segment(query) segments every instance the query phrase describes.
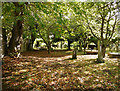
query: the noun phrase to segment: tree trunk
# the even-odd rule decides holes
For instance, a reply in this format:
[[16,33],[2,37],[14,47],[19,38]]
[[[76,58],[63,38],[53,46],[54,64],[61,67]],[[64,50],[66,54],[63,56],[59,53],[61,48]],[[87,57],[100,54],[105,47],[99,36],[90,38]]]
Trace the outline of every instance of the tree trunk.
[[102,39],[98,40],[98,60],[97,58],[98,63],[100,63],[104,62],[103,59],[104,55],[102,54],[106,52],[104,50],[103,47],[105,47],[103,43],[104,43],[103,38],[103,33],[104,21],[105,20],[102,16],[102,18],[101,31],[101,38]]
[[[32,31],[31,36],[31,40],[30,41],[31,45],[30,43],[31,47],[30,50],[33,50],[33,44],[36,38],[34,34],[33,33]],[[30,26],[30,30],[34,29],[34,28]],[[37,27],[36,28],[37,30]]]
[[102,48],[102,43],[101,45],[100,40],[98,40],[98,59],[97,60],[99,63],[103,61]]
[[[23,34],[22,28],[23,30],[22,22],[23,24],[23,20],[17,20],[17,17],[20,16],[22,17],[23,13],[23,9],[22,11],[23,6],[18,4],[18,2],[14,2],[15,8],[16,6],[15,11],[15,22],[14,23],[12,32],[12,36],[9,43],[9,48],[8,46],[10,57],[11,55],[11,54],[16,54],[14,53],[18,52],[17,46],[18,48],[18,45],[20,49],[21,44],[20,44],[22,37],[21,39],[22,32]],[[20,8],[20,11],[17,10],[17,8]],[[14,55],[12,55],[12,56],[16,56]]]
[[77,59],[77,48],[74,48],[72,56],[72,59]]
[[18,34],[17,25],[15,26],[14,24],[14,27],[12,31],[12,36],[9,43],[9,51],[8,49],[9,53],[9,54],[15,52],[15,48],[17,44],[18,38]]
[[50,47],[48,45],[48,54],[50,54]]
[[86,47],[85,40],[84,41],[84,55],[85,53]]
[[21,44],[21,48],[20,52],[25,52],[27,50],[26,47],[26,42],[23,38],[23,40]]
[[2,28],[2,39],[3,37],[2,42],[3,54],[5,56],[9,55],[8,54],[7,39],[6,33],[6,29]]
[[84,56],[85,54],[85,50],[86,48],[84,46]]
[[71,43],[69,39],[68,40],[68,50],[71,50],[70,45]]
[[48,44],[47,46],[48,50],[48,54],[50,54],[51,49],[51,45]]
[[15,52],[15,47],[20,44],[20,41],[22,33],[22,23],[19,19],[16,23],[15,25],[14,23],[14,27],[12,31],[12,36],[9,43],[9,53]]
[[62,48],[62,40],[61,42],[61,50]]
[[36,39],[34,35],[32,33],[31,37],[32,45],[33,46],[35,39]]
[[35,37],[32,33],[31,36],[30,45],[29,43],[30,47],[29,50],[33,50],[33,44],[36,38]]
[[119,41],[119,39],[116,45],[116,52],[119,52],[119,43],[120,45]]
[[82,48],[81,41],[79,41],[79,50],[82,51]]
[[49,34],[49,29],[48,32],[48,54],[50,54],[51,48],[51,44]]
[[106,47],[104,45],[102,48],[102,52],[103,58],[105,57]]
[[50,35],[50,30],[48,28],[48,32],[47,36],[48,44],[47,42],[48,46],[47,44],[48,50],[48,54],[50,54],[51,48]]

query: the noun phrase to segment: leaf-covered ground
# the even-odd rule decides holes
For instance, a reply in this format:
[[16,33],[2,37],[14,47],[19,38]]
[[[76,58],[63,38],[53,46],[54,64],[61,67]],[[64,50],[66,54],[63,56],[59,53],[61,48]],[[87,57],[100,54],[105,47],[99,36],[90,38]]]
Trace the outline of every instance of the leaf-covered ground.
[[[2,85],[3,91],[16,90],[25,90],[29,91],[29,90],[33,91],[46,90],[48,91],[53,90],[60,90],[58,91],[65,90],[87,90],[94,90],[98,89],[98,91],[105,90],[110,91],[108,90],[116,91],[120,89],[119,86],[119,82],[120,82],[118,74],[118,69],[120,68],[119,63],[119,59],[114,58],[110,59],[109,58],[105,58],[105,63],[99,63],[99,64],[95,62],[97,57],[97,55],[79,55],[77,59],[73,60],[71,59],[71,55],[60,57],[40,57],[38,56],[36,57],[25,54],[27,55],[26,57],[24,53],[24,56],[21,58],[15,58],[5,57],[3,58],[2,73],[3,77],[2,78]],[[31,54],[35,54],[34,52],[32,53],[31,51]],[[41,55],[45,55],[43,54],[38,54]]]

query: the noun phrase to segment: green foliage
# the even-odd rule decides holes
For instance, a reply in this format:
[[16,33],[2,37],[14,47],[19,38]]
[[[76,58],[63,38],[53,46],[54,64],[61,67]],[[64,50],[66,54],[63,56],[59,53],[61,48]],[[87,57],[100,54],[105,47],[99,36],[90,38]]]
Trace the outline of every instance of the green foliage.
[[[88,26],[88,21],[90,26],[93,30],[93,33],[98,37],[96,38],[100,38],[101,27],[102,21],[101,22],[101,17],[102,15],[105,19],[104,26],[104,35],[107,37],[104,37],[105,41],[110,38],[112,38],[109,36],[113,35],[112,28],[114,19],[112,18],[111,18],[108,23],[107,19],[109,16],[110,12],[113,12],[113,17],[115,13],[116,15],[116,3],[114,6],[112,2],[111,3],[105,2],[61,2],[63,3],[57,2],[35,2],[37,3],[31,2],[30,3],[20,2],[18,4],[19,6],[23,6],[24,4],[24,8],[20,7],[16,8],[15,7],[14,3],[10,2],[12,3],[3,3],[3,11],[2,13],[4,18],[3,19],[3,27],[5,27],[9,32],[6,34],[10,34],[12,29],[13,29],[13,24],[14,26],[16,20],[23,20],[24,25],[23,30],[23,38],[27,39],[31,39],[31,34],[32,34],[37,38],[41,38],[43,39],[45,43],[50,44],[52,43],[52,39],[51,36],[53,36],[55,38],[72,39],[70,40],[77,41],[82,40],[86,38],[87,40],[89,36],[87,36],[90,32],[90,30]],[[21,9],[23,9],[23,14],[21,18],[21,16],[15,17],[14,12],[16,9],[16,12],[20,12]],[[97,41],[93,39],[94,43],[95,42]],[[37,30],[36,27],[36,23],[37,25]],[[107,27],[108,24],[108,29]],[[110,6],[111,4],[111,8]],[[106,36],[105,34],[106,32]]]

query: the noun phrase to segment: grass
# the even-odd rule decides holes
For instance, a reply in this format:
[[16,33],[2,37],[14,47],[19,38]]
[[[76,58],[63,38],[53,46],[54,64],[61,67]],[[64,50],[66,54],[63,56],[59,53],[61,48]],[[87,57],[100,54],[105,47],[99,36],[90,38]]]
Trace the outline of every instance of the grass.
[[[72,55],[72,50],[69,51],[65,50],[55,50],[51,51],[50,55],[49,53],[48,55],[47,50],[43,50],[39,51],[35,50],[37,51],[30,51],[20,53],[24,56],[24,55],[29,56],[42,57],[60,57],[70,55]],[[83,55],[85,53],[83,52],[79,52],[78,50],[77,55]]]

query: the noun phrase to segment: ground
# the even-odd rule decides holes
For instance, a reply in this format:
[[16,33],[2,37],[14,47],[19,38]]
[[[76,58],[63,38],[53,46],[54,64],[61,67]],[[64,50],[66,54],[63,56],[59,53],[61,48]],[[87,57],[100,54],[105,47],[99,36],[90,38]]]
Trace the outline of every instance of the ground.
[[96,89],[101,90],[105,90],[110,91],[108,90],[117,91],[119,90],[119,85],[118,85],[120,81],[118,78],[119,61],[120,59],[114,58],[107,58],[109,57],[104,58],[105,62],[106,63],[96,63],[96,61],[97,55],[79,55],[78,54],[77,59],[71,60],[72,56],[70,51],[54,51],[50,54],[47,54],[47,51],[33,51],[29,52],[25,52],[21,54],[24,55],[20,58],[15,58],[5,57],[3,58],[2,73],[3,74],[2,81],[2,85],[3,91],[14,90],[29,90],[33,91],[46,90],[48,91],[53,90],[60,90],[58,91],[65,90],[84,90],[84,91]]

